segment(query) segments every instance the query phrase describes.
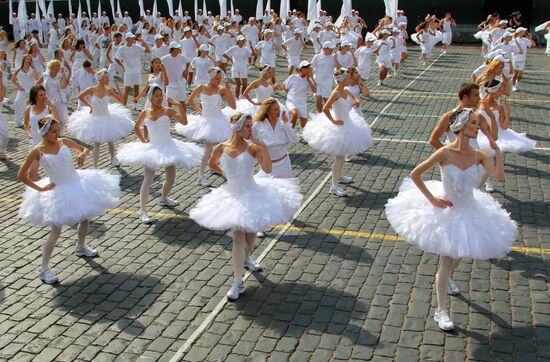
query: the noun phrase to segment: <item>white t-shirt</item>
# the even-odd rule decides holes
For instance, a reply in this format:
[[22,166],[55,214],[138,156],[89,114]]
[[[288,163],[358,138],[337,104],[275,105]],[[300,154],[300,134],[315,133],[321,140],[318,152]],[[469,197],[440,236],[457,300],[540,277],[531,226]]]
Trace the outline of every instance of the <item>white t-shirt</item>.
[[336,66],[334,58],[334,54],[327,55],[323,54],[316,54],[313,58],[311,62],[316,82],[332,82],[334,70]]
[[267,64],[271,66],[275,66],[275,46],[272,40],[267,40],[269,41],[261,41],[256,45],[256,49],[260,50],[261,52],[261,58],[260,60],[261,64]]
[[164,43],[159,47],[153,46],[151,49],[152,58],[158,58],[160,59],[166,55],[170,54],[169,53],[169,49]]
[[371,64],[371,61],[373,53],[373,49],[363,46],[356,50],[354,54],[357,60],[357,67],[360,68],[370,68]]
[[354,65],[353,57],[351,53],[351,52],[348,51],[346,54],[342,54],[341,52],[337,52],[336,55],[336,57],[338,61],[342,67],[346,68],[350,67]]
[[480,66],[471,73],[477,77],[475,78],[479,78],[487,68],[488,66],[487,64],[483,64]]
[[119,48],[114,58],[122,61],[124,65],[125,71],[127,74],[136,73],[140,73],[141,69],[141,60],[146,50],[140,45],[135,44],[130,47],[127,44]]
[[321,44],[322,45],[327,41],[332,41],[330,42],[336,43],[337,38],[337,34],[333,31],[327,30],[322,30],[319,34],[319,41]]
[[161,60],[165,67],[168,80],[168,88],[175,87],[180,87],[185,86],[186,82],[183,76],[183,72],[185,71],[186,67],[189,62],[186,57],[181,54],[179,54],[175,57],[169,54],[161,58]]
[[233,62],[233,69],[239,71],[246,71],[248,63],[248,58],[252,55],[252,51],[247,47],[243,46],[242,48],[236,45],[228,49],[225,54],[231,57]]
[[[528,39],[523,37],[521,38],[515,38],[513,42],[516,46],[516,49],[513,54],[513,60],[516,61],[526,61],[527,49],[531,47],[531,41]],[[518,47],[522,49],[522,54],[519,53],[519,51]]]
[[303,44],[301,40],[302,39],[297,39],[294,37],[292,37],[283,42],[283,44],[287,49],[287,53],[290,55],[299,56],[301,51],[303,48]]
[[187,59],[193,59],[197,54],[197,46],[194,39],[192,38],[183,38],[180,42],[182,53]]
[[214,50],[215,55],[221,56],[224,54],[226,50],[230,48],[230,37],[228,34],[224,34],[220,35],[219,34],[212,36],[212,37],[210,41],[215,45],[215,52]]
[[287,78],[287,79],[284,83],[284,88],[287,89],[287,98],[302,103],[307,103],[307,91],[311,89],[309,83],[306,78],[307,77],[302,78],[297,74],[293,74]]
[[191,62],[190,66],[195,70],[195,78],[194,83],[195,85],[200,84],[205,84],[209,82],[208,74],[208,70],[215,65],[210,58],[206,57],[205,58],[199,57],[195,57]]

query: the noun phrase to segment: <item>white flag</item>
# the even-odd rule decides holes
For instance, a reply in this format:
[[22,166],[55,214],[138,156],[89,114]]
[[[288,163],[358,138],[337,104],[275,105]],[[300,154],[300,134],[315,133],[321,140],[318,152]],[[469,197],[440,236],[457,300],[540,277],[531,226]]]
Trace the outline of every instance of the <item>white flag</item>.
[[269,12],[271,11],[271,0],[267,0],[267,2],[265,10]]
[[[87,5],[88,17],[90,18],[92,17],[92,13],[90,0],[86,0]],[[100,14],[97,15],[100,16]]]
[[173,4],[172,0],[167,0],[168,10],[169,14],[172,18],[174,17],[174,13]]
[[385,6],[386,15],[390,16],[393,20],[394,18],[395,20],[398,7],[398,0],[384,0]]
[[315,0],[308,0],[307,21],[308,20],[314,20],[316,17],[317,4],[316,4]]
[[351,0],[344,0],[343,3],[340,16],[338,18],[335,23],[338,27],[339,26],[343,23],[345,17],[347,16],[351,16],[352,5],[351,4]]
[[318,0],[317,2],[316,9],[317,7],[316,12],[318,18],[320,15],[320,11],[321,13],[322,7],[321,0]]
[[[68,7],[69,13],[69,17],[73,14],[72,5],[72,0],[68,0]],[[67,25],[69,25],[68,23]]]
[[13,7],[12,0],[9,0],[9,24],[12,25],[13,25]]
[[24,1],[19,1],[18,6],[18,12],[17,10],[18,19],[20,26],[21,38],[24,38],[26,34],[27,25],[27,21],[28,17],[26,7],[26,2]]
[[47,10],[47,14],[50,15],[50,14],[55,17],[54,7],[53,4],[53,0],[50,0]]
[[143,0],[139,0],[138,3],[140,12],[140,16],[145,16],[145,11],[144,7]]
[[[40,19],[40,8],[38,0],[35,4],[35,19]],[[40,42],[43,43],[43,35],[42,31],[39,30],[38,34]]]
[[[45,0],[38,0],[38,3],[40,8],[41,14],[46,15],[47,11],[46,4],[45,5]],[[39,18],[38,15],[37,18]]]
[[102,26],[101,22],[102,12],[101,1],[98,1],[98,9],[97,11],[98,17],[100,20],[100,26]]
[[281,0],[280,6],[280,10],[279,14],[280,18],[284,21],[286,21],[288,13],[288,8],[287,1],[285,0]]
[[156,19],[157,14],[158,10],[157,5],[157,0],[154,0],[153,7],[153,13],[152,13],[154,18]]
[[262,19],[263,15],[263,0],[258,0],[257,3],[256,11],[255,16],[258,20]]
[[112,16],[114,20],[115,17],[116,9],[115,10],[114,0],[110,0],[110,4],[112,12]]
[[234,15],[234,7],[233,0],[230,0],[230,10],[232,15]]
[[226,16],[227,12],[227,0],[219,0],[220,12],[220,19]]
[[77,18],[77,22],[79,27],[78,31],[80,31],[80,27],[82,26],[82,17],[81,4],[80,0],[78,0],[78,5]]
[[203,16],[205,16],[206,18],[207,14],[206,0],[203,0]]
[[120,15],[121,17],[123,14],[123,13],[122,9],[120,5],[120,0],[117,0],[117,11]]

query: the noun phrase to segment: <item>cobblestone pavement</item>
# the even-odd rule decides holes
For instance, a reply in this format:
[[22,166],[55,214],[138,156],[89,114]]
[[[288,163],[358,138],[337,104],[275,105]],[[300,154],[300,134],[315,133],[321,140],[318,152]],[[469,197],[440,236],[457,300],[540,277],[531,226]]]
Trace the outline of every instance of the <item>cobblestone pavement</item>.
[[[142,169],[111,166],[103,149],[101,166],[122,176],[122,193],[119,207],[92,221],[89,242],[100,250],[100,257],[92,260],[78,259],[73,253],[77,230],[70,226],[63,231],[51,265],[62,280],[56,287],[42,284],[37,277],[42,244],[50,230],[26,224],[17,218],[18,205],[24,186],[14,178],[28,148],[22,130],[14,128],[12,107],[2,108],[11,131],[10,162],[0,162],[0,359],[21,361],[128,360],[253,361],[394,360],[506,360],[529,361],[550,359],[550,310],[548,282],[550,263],[550,171],[548,166],[550,150],[550,60],[540,49],[530,50],[523,91],[512,95],[512,129],[528,133],[539,142],[536,151],[506,158],[506,181],[498,185],[495,197],[506,206],[520,226],[520,234],[509,257],[499,260],[481,261],[463,260],[454,276],[463,295],[450,298],[450,313],[458,328],[454,333],[442,333],[431,318],[435,307],[434,278],[438,258],[408,245],[393,233],[382,211],[387,199],[395,194],[401,181],[417,163],[433,150],[425,142],[439,115],[457,105],[456,89],[482,61],[478,49],[458,46],[426,68],[419,67],[417,48],[413,48],[404,72],[381,88],[369,82],[374,95],[362,104],[377,141],[369,151],[346,162],[344,173],[354,178],[354,183],[345,187],[350,197],[339,199],[328,194],[331,157],[313,152],[304,142],[291,147],[291,160],[305,196],[304,206],[291,224],[275,226],[265,239],[258,240],[254,254],[267,269],[248,276],[246,294],[235,303],[225,303],[225,294],[231,283],[231,239],[227,234],[203,229],[187,218],[185,213],[208,189],[197,187],[194,172],[179,172],[174,195],[182,204],[171,211],[157,206],[163,175],[158,174],[149,205],[157,222],[150,226],[141,225],[136,220]],[[285,60],[279,58],[279,80],[283,79]],[[224,180],[212,175],[216,187]]]

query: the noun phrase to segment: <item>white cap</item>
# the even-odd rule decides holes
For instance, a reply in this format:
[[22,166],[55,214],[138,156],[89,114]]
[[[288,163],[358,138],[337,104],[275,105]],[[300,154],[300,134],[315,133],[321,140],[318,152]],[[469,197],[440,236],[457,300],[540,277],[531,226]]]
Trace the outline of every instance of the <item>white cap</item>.
[[176,41],[172,41],[169,45],[169,48],[172,49],[180,49],[181,47],[180,43]]
[[191,28],[187,26],[188,27],[185,27],[183,31],[185,32],[193,30]]
[[130,38],[135,38],[135,35],[133,33],[129,32],[128,31],[125,35],[125,38],[126,40]]
[[487,53],[486,58],[488,59],[492,59],[501,54],[498,50],[496,51],[494,51]]
[[400,32],[402,31],[398,28],[393,28],[392,31],[392,33]]
[[384,29],[379,33],[383,35],[384,34],[390,35],[390,32],[386,29]]
[[512,37],[513,35],[514,34],[508,31],[506,31],[502,36],[502,38],[508,37]]
[[294,32],[294,34],[302,34],[302,31],[299,29],[295,29]]
[[202,44],[201,46],[200,44],[199,50],[202,51],[209,51],[209,48],[207,44]]
[[503,25],[508,24],[508,21],[506,20],[500,20],[499,23],[499,25]]
[[253,21],[256,19],[253,17],[249,17],[249,22]]
[[342,42],[340,46],[343,47],[347,47],[345,46],[351,47],[352,44],[348,41],[346,40]]
[[333,49],[335,48],[335,44],[333,42],[329,41],[325,41],[323,44],[323,49],[327,48],[329,49]]
[[220,25],[217,25],[219,26],[215,29],[219,31],[220,30],[224,30],[224,27]]
[[313,27],[315,30],[315,28],[319,28],[322,26],[320,24],[316,23],[315,23]]
[[400,22],[398,25],[400,27],[405,26],[408,24],[404,22]]
[[300,69],[306,67],[308,67],[312,64],[306,60],[302,61],[301,61],[299,65],[299,67]]
[[245,36],[244,35],[241,35],[237,36],[236,40],[238,41],[242,41],[246,40]]
[[369,32],[365,37],[365,41],[369,42],[369,41],[373,42],[377,40],[377,37],[373,34]]
[[332,22],[328,21],[328,23],[327,21],[325,25],[328,26],[333,26],[334,24]]
[[502,55],[498,54],[500,55],[496,55],[493,59],[494,60],[496,60],[500,61],[504,63],[508,63],[510,60],[506,58]]
[[526,31],[527,29],[523,27],[519,27],[516,29],[516,33],[519,33],[523,31]]
[[264,29],[264,34],[267,34],[265,35],[270,34],[271,34],[274,32],[270,29],[266,29],[265,31]]
[[161,40],[164,39],[164,36],[160,34],[157,34],[155,37],[156,40],[161,39]]

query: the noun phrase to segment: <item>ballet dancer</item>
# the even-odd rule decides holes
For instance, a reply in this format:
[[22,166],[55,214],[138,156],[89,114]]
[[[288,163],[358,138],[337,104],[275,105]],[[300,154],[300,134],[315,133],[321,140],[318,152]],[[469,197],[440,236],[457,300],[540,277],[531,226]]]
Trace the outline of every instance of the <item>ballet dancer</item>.
[[32,58],[29,54],[22,56],[21,66],[16,70],[11,79],[18,91],[14,102],[16,127],[23,127],[24,116],[25,112],[26,103],[30,90],[38,79],[40,75],[37,73],[32,64]]

